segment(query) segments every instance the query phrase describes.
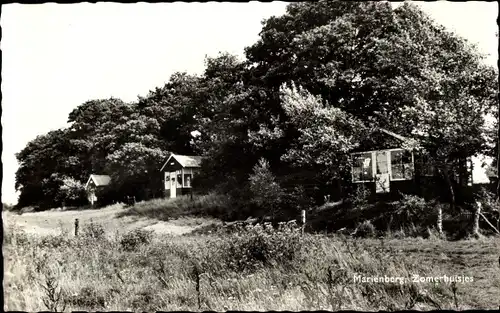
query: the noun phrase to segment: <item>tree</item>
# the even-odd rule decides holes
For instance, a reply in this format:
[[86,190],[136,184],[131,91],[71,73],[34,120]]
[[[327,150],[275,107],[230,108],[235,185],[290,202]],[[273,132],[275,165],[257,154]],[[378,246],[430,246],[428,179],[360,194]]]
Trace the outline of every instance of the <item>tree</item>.
[[[268,92],[275,93],[279,85],[295,82],[320,99],[326,105],[340,109],[370,127],[379,126],[417,139],[434,158],[444,178],[448,181],[453,199],[453,185],[449,180],[461,169],[457,166],[464,158],[484,152],[488,149],[488,131],[484,117],[498,107],[497,90],[498,72],[482,63],[483,57],[473,45],[438,25],[415,6],[406,3],[393,11],[389,2],[366,2],[321,1],[315,2],[290,4],[283,16],[270,18],[265,22],[258,42],[245,50],[250,64],[249,70],[254,77],[252,84],[258,86],[266,85]],[[278,145],[284,137],[292,145],[300,146],[300,136],[293,127],[285,127],[288,117],[279,110],[280,102],[270,95],[265,103],[255,101],[250,105],[255,109],[277,113],[259,117],[259,124],[280,123],[279,127],[271,126],[267,130],[280,129],[285,133],[279,136],[268,135],[267,147],[281,147],[280,156],[289,149],[286,144]],[[307,132],[315,133],[314,127]]]
[[62,203],[66,205],[83,205],[86,201],[86,192],[83,184],[79,181],[65,176],[62,180],[62,184],[59,189],[59,191],[56,197],[57,198],[57,202]]
[[252,201],[259,207],[263,209],[270,214],[274,218],[277,212],[280,207],[283,196],[283,191],[276,180],[269,167],[269,163],[263,158],[253,167],[253,174],[249,176],[250,190],[252,193]]
[[357,147],[366,129],[363,124],[354,117],[338,108],[323,103],[320,97],[315,97],[305,90],[294,86],[293,88],[282,87],[282,105],[288,118],[288,122],[296,129],[299,135],[287,151],[281,157],[283,161],[290,162],[293,166],[311,168],[331,179],[340,178],[349,168],[348,156],[350,151]]
[[50,131],[47,135],[38,136],[27,144],[25,148],[15,155],[20,166],[16,172],[15,187],[17,191],[20,191],[17,207],[22,208],[20,207],[37,204],[43,207],[47,207],[59,205],[56,201],[59,188],[63,182],[57,173],[64,173],[68,175],[73,175],[74,173],[71,167],[71,159],[67,158],[70,151],[70,144],[67,130]]
[[162,162],[168,155],[167,152],[160,149],[147,146],[142,143],[132,142],[128,142],[117,150],[107,156],[106,161],[106,172],[111,173],[113,188],[118,194],[125,196],[136,196],[138,200],[143,200],[148,199],[154,196],[160,196],[159,192],[162,190],[162,181],[159,172]]

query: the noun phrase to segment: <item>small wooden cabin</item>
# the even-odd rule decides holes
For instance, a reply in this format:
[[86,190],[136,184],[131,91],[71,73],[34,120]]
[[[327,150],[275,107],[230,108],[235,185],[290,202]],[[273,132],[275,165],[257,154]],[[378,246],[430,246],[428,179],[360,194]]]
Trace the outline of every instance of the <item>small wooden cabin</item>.
[[[358,188],[363,187],[378,197],[386,197],[383,195],[396,195],[400,193],[411,194],[417,194],[421,196],[432,198],[445,195],[449,193],[446,183],[440,178],[435,169],[427,160],[427,156],[410,148],[405,148],[412,139],[381,128],[378,128],[361,143],[360,147],[351,153],[352,163],[351,171],[352,181]],[[468,177],[456,177],[456,185],[467,186],[472,186],[472,159],[466,159],[463,166],[467,169]]]
[[97,191],[102,188],[109,185],[111,181],[111,177],[107,175],[101,175],[91,174],[85,186],[85,189],[87,193],[87,198],[93,207],[97,200],[98,200],[97,195]]
[[402,186],[414,180],[415,160],[414,151],[407,150],[401,147],[407,138],[384,129],[378,129],[368,137],[360,146],[361,147],[351,153],[352,161],[351,169],[352,181],[355,184],[360,184],[378,194],[390,193],[391,187]]
[[174,154],[171,154],[159,171],[162,172],[164,183],[165,197],[174,198],[178,195],[183,195],[191,192],[192,184],[192,180],[198,171],[201,165],[202,156],[190,156]]

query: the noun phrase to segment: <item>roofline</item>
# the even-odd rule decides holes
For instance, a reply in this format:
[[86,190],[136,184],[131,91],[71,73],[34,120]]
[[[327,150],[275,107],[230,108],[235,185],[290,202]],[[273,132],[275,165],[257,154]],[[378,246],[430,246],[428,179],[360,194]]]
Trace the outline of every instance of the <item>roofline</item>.
[[401,135],[399,135],[395,133],[390,131],[383,128],[377,128],[381,131],[393,137],[402,141],[405,141],[409,139]]
[[94,176],[108,176],[111,180],[111,176],[107,175],[91,174],[90,175],[90,176],[84,188],[86,189],[91,180],[95,182],[93,183],[97,186],[96,187],[102,186],[106,186],[110,184],[109,183],[106,185],[97,185],[99,184],[95,181]]
[[[160,169],[159,171],[162,172],[165,167],[172,157],[183,167],[180,161],[175,158],[178,154],[171,153],[167,160]],[[178,156],[193,157],[198,157],[200,156],[186,155],[180,155]],[[191,167],[193,166],[189,166],[187,167]]]
[[[87,182],[88,183],[86,183],[84,188],[86,189],[91,180],[93,180],[93,174],[91,174]],[[95,184],[95,181],[94,182]]]
[[172,152],[169,157],[163,165],[160,170],[160,172],[162,172],[164,168],[167,164],[169,161],[174,155]]

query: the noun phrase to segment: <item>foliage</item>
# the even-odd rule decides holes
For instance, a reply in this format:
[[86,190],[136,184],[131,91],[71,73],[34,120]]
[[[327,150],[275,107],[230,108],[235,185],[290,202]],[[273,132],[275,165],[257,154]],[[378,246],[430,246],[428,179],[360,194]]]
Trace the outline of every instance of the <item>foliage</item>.
[[353,116],[337,108],[323,103],[321,97],[316,97],[303,88],[293,85],[291,89],[283,85],[281,89],[282,99],[282,105],[291,127],[295,128],[299,134],[297,139],[290,148],[281,158],[285,161],[289,162],[298,167],[312,168],[330,179],[337,178],[348,169],[347,155],[352,149],[356,148],[364,129],[363,125]]
[[249,177],[250,185],[250,190],[252,193],[252,201],[259,207],[264,209],[273,216],[275,215],[282,201],[283,191],[280,187],[271,171],[270,170],[268,161],[264,159],[260,159],[258,163],[254,167],[254,173]]
[[[314,172],[314,184],[331,187],[338,184],[345,191],[349,167],[348,154],[370,130],[380,127],[415,138],[407,145],[424,150],[447,183],[453,201],[456,174],[464,175],[463,160],[477,154],[494,154],[496,134],[494,130],[498,123],[498,71],[482,63],[484,58],[473,45],[436,23],[416,6],[406,3],[393,10],[389,2],[324,1],[289,4],[285,14],[265,20],[257,42],[245,49],[246,60],[240,60],[234,55],[223,53],[205,59],[205,70],[200,76],[174,72],[164,85],[129,104],[115,98],[90,100],[75,108],[68,116],[69,127],[34,138],[17,156],[20,166],[16,174],[16,189],[20,191],[18,206],[58,206],[70,196],[63,180],[70,179],[83,183],[91,173],[112,175],[115,197],[134,196],[139,199],[158,197],[162,187],[158,168],[170,152],[203,155],[202,172],[195,180],[201,189],[228,194],[237,206],[249,202],[252,194],[249,182],[255,164],[262,158],[266,159],[278,182],[283,175],[300,171]],[[232,211],[251,215],[254,208],[245,206]],[[307,191],[309,197],[322,198],[320,190]],[[485,116],[492,116],[495,122],[488,125]]]
[[192,200],[190,195],[182,196],[174,198],[160,198],[136,203],[135,205],[122,213],[121,215],[133,215],[146,216],[161,220],[168,220],[178,218],[182,216],[193,215],[211,216],[219,218],[226,218],[232,209],[230,200],[227,196],[214,193],[211,193],[206,195],[193,195]]
[[125,251],[131,251],[136,250],[139,246],[148,244],[152,241],[153,232],[140,229],[135,229],[130,231],[123,235],[120,241],[120,244]]
[[96,223],[91,220],[90,223],[86,223],[83,228],[82,226],[81,236],[87,240],[101,240],[105,237],[105,232],[104,228],[101,224],[97,223]]
[[[167,308],[178,310],[259,310],[351,310],[446,309],[457,308],[451,285],[411,281],[412,275],[437,276],[465,262],[474,261],[464,275],[475,277],[480,274],[493,275],[497,269],[491,267],[491,259],[495,253],[494,242],[484,239],[478,242],[463,241],[451,242],[417,239],[386,240],[360,239],[354,240],[336,236],[302,234],[292,225],[274,229],[268,225],[258,225],[229,236],[194,236],[188,237],[158,236],[147,245],[142,245],[135,250],[124,250],[119,242],[123,236],[107,236],[99,240],[90,240],[80,236],[69,240],[69,246],[40,246],[36,244],[37,238],[31,238],[21,245],[16,241],[9,241],[4,248],[4,254],[7,259],[4,280],[6,293],[5,304],[7,310],[39,311],[46,309],[45,303],[55,310],[81,311],[112,310],[157,311]],[[474,308],[496,306],[491,280],[474,281],[476,288],[468,288],[464,294],[465,285],[457,284],[460,307]],[[403,283],[396,282],[362,283],[354,281],[353,277],[380,277],[381,273],[389,277],[409,277],[410,281]],[[460,258],[452,257],[457,251],[463,251]]]
[[2,210],[5,211],[10,211],[14,209],[14,205],[6,203],[3,203],[2,201]]
[[403,194],[401,200],[392,203],[394,210],[391,215],[395,223],[399,226],[409,226],[409,224],[420,224],[423,226],[432,226],[424,224],[430,222],[432,223],[436,221],[432,218],[428,217],[435,217],[435,213],[432,208],[437,203],[433,202],[427,202],[422,198],[418,196],[413,195],[409,195]]
[[377,232],[375,226],[368,220],[366,220],[358,225],[355,230],[355,236],[357,237],[368,238],[373,237],[375,236]]
[[248,226],[233,233],[228,237],[223,239],[222,245],[213,243],[208,245],[216,245],[207,257],[219,255],[221,265],[230,269],[247,273],[252,273],[263,267],[270,266],[291,266],[294,262],[298,262],[303,242],[300,232],[300,228],[295,225],[289,225],[281,224],[280,228],[276,230],[269,224],[259,224]]
[[64,178],[61,186],[57,195],[57,202],[61,202],[67,205],[83,205],[86,201],[86,192],[83,184],[80,182],[72,178]]

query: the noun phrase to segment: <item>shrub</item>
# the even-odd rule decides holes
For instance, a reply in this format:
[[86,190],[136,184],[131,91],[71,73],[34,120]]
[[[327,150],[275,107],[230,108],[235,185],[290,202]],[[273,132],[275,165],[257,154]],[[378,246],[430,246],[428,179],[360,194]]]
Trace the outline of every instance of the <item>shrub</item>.
[[498,199],[494,193],[489,191],[483,187],[478,195],[478,201],[482,204],[483,208],[482,209],[483,213],[488,217],[486,218],[491,218],[496,224],[497,229],[500,228],[500,204]]
[[371,223],[372,222],[368,220],[361,223],[356,227],[355,234],[356,237],[363,237],[361,238],[374,237],[376,234],[376,230],[375,226]]
[[215,240],[211,240],[207,243],[209,252],[204,263],[203,259],[201,263],[208,265],[216,260],[220,260],[218,267],[228,268],[237,272],[253,272],[265,266],[292,266],[298,263],[298,258],[303,247],[303,237],[301,236],[300,229],[294,225],[288,225],[282,224],[278,229],[274,229],[268,222],[263,224],[250,225],[229,235],[221,235]]
[[253,174],[249,178],[250,183],[249,187],[252,194],[252,202],[262,209],[267,209],[272,216],[276,214],[282,200],[284,193],[280,186],[277,182],[269,167],[269,163],[264,159],[260,159],[253,169]]
[[48,248],[55,248],[66,247],[70,245],[71,244],[71,240],[63,235],[49,235],[41,238],[41,239],[38,243],[39,247],[43,248],[47,247]]
[[418,196],[402,194],[402,198],[401,200],[390,203],[391,209],[389,217],[384,216],[383,219],[389,219],[389,228],[404,230],[405,233],[415,236],[420,236],[425,235],[428,228],[436,225],[436,205],[440,205],[434,201],[427,202],[426,200]]
[[104,239],[105,235],[105,231],[103,226],[101,224],[90,221],[90,223],[84,225],[82,231],[82,237],[88,239],[94,239],[99,240]]
[[84,308],[90,309],[97,308],[104,308],[106,303],[104,296],[99,294],[95,287],[89,287],[84,287],[77,293],[68,297],[68,302],[72,305],[81,309]]
[[130,231],[123,235],[120,241],[120,244],[123,249],[127,251],[131,251],[135,250],[142,245],[146,245],[150,243],[153,237],[153,231],[149,230],[139,229],[135,229]]

